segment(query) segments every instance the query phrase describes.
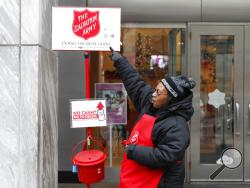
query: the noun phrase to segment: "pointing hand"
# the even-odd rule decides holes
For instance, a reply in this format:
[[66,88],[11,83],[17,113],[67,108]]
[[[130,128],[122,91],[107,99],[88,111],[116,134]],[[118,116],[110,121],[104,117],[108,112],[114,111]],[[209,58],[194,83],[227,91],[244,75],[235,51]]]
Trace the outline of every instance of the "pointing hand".
[[111,55],[111,60],[115,62],[119,60],[122,56],[120,53],[114,51],[114,50],[111,46],[110,49],[112,54]]

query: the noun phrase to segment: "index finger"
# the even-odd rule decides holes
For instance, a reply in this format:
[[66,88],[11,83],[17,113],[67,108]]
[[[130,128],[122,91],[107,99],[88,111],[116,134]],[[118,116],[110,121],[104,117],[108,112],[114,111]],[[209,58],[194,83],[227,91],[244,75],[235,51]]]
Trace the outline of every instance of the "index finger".
[[111,52],[114,52],[114,50],[110,45],[109,49],[110,47]]

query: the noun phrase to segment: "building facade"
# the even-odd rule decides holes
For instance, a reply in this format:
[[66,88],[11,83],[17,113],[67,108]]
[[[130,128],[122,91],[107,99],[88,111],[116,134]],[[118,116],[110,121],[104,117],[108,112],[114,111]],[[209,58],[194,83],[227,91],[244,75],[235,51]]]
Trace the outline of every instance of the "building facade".
[[[74,52],[68,51],[52,52],[51,47],[51,6],[121,7],[122,15],[121,40],[122,44],[122,52],[136,68],[147,82],[154,86],[160,78],[166,74],[171,75],[178,75],[182,74],[192,76],[197,83],[194,93],[194,102],[195,112],[190,124],[191,142],[185,158],[186,168],[186,182],[237,182],[246,183],[250,181],[250,125],[250,85],[248,84],[250,67],[250,3],[246,0],[230,0],[226,1],[204,0],[198,0],[186,1],[182,0],[168,1],[158,0],[153,2],[140,0],[106,0],[72,1],[66,0],[52,1],[2,0],[0,4],[1,9],[0,16],[0,73],[1,99],[0,128],[1,160],[0,181],[1,187],[7,188],[38,187],[57,187],[57,178],[59,172],[59,182],[66,182],[67,178],[71,179],[77,177],[71,173],[71,151],[75,144],[85,137],[85,129],[70,129],[70,114],[69,99],[81,99],[85,97],[85,72],[83,52]],[[123,149],[120,141],[128,136],[138,115],[128,97],[127,114],[127,124],[110,125],[105,128],[92,128],[93,136],[103,143],[107,149],[106,171],[105,182],[118,182]],[[95,88],[97,83],[121,83],[108,56],[109,52],[89,52],[90,57],[91,85],[91,97],[96,98]],[[213,181],[209,177],[221,164],[220,158],[224,150],[233,147],[241,152],[242,160],[241,165],[233,170],[225,168]],[[118,108],[115,102],[117,96],[114,96],[111,108]]]

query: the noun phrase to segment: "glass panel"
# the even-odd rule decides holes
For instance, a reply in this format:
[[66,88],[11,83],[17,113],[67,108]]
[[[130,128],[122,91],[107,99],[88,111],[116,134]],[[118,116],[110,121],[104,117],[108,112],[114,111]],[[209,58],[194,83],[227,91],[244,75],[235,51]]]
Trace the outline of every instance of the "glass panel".
[[145,79],[150,80],[158,80],[166,74],[177,75],[181,74],[181,66],[184,60],[184,29],[153,28],[123,28],[122,32],[123,44],[123,54],[129,59],[130,63],[134,65],[144,77]]
[[234,81],[234,36],[224,35],[203,35],[201,38],[201,50],[200,63],[201,67],[200,84],[200,91],[201,95],[200,102],[201,124],[200,133],[200,163],[207,164],[214,164],[219,162],[218,160],[222,152],[225,148],[233,146],[234,139],[233,138],[233,115]]
[[[122,46],[121,53],[128,58],[129,62],[138,70],[146,82],[153,86],[157,84],[159,80],[167,74],[172,75],[176,75],[183,74],[182,70],[185,60],[185,44],[184,46],[185,33],[185,29],[161,28],[122,28],[122,34],[121,38]],[[105,127],[92,128],[93,136],[102,142],[102,144],[106,146],[106,151],[108,158],[105,164],[108,168],[109,166],[116,167],[120,167],[121,165],[123,154],[123,147],[121,143],[122,139],[127,139],[137,119],[138,114],[135,108],[128,97],[127,106],[127,125],[113,125],[109,128]],[[91,52],[90,60],[91,70],[91,86],[97,83],[122,83],[109,57],[110,52]],[[94,90],[92,87],[92,93]]]

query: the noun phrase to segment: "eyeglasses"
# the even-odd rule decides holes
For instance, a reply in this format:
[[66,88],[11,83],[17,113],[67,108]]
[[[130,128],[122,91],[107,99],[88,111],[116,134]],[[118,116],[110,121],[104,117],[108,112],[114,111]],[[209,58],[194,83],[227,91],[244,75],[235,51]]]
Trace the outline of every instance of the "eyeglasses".
[[157,96],[163,95],[167,95],[167,93],[164,93],[158,89],[153,89],[153,93],[156,93]]

